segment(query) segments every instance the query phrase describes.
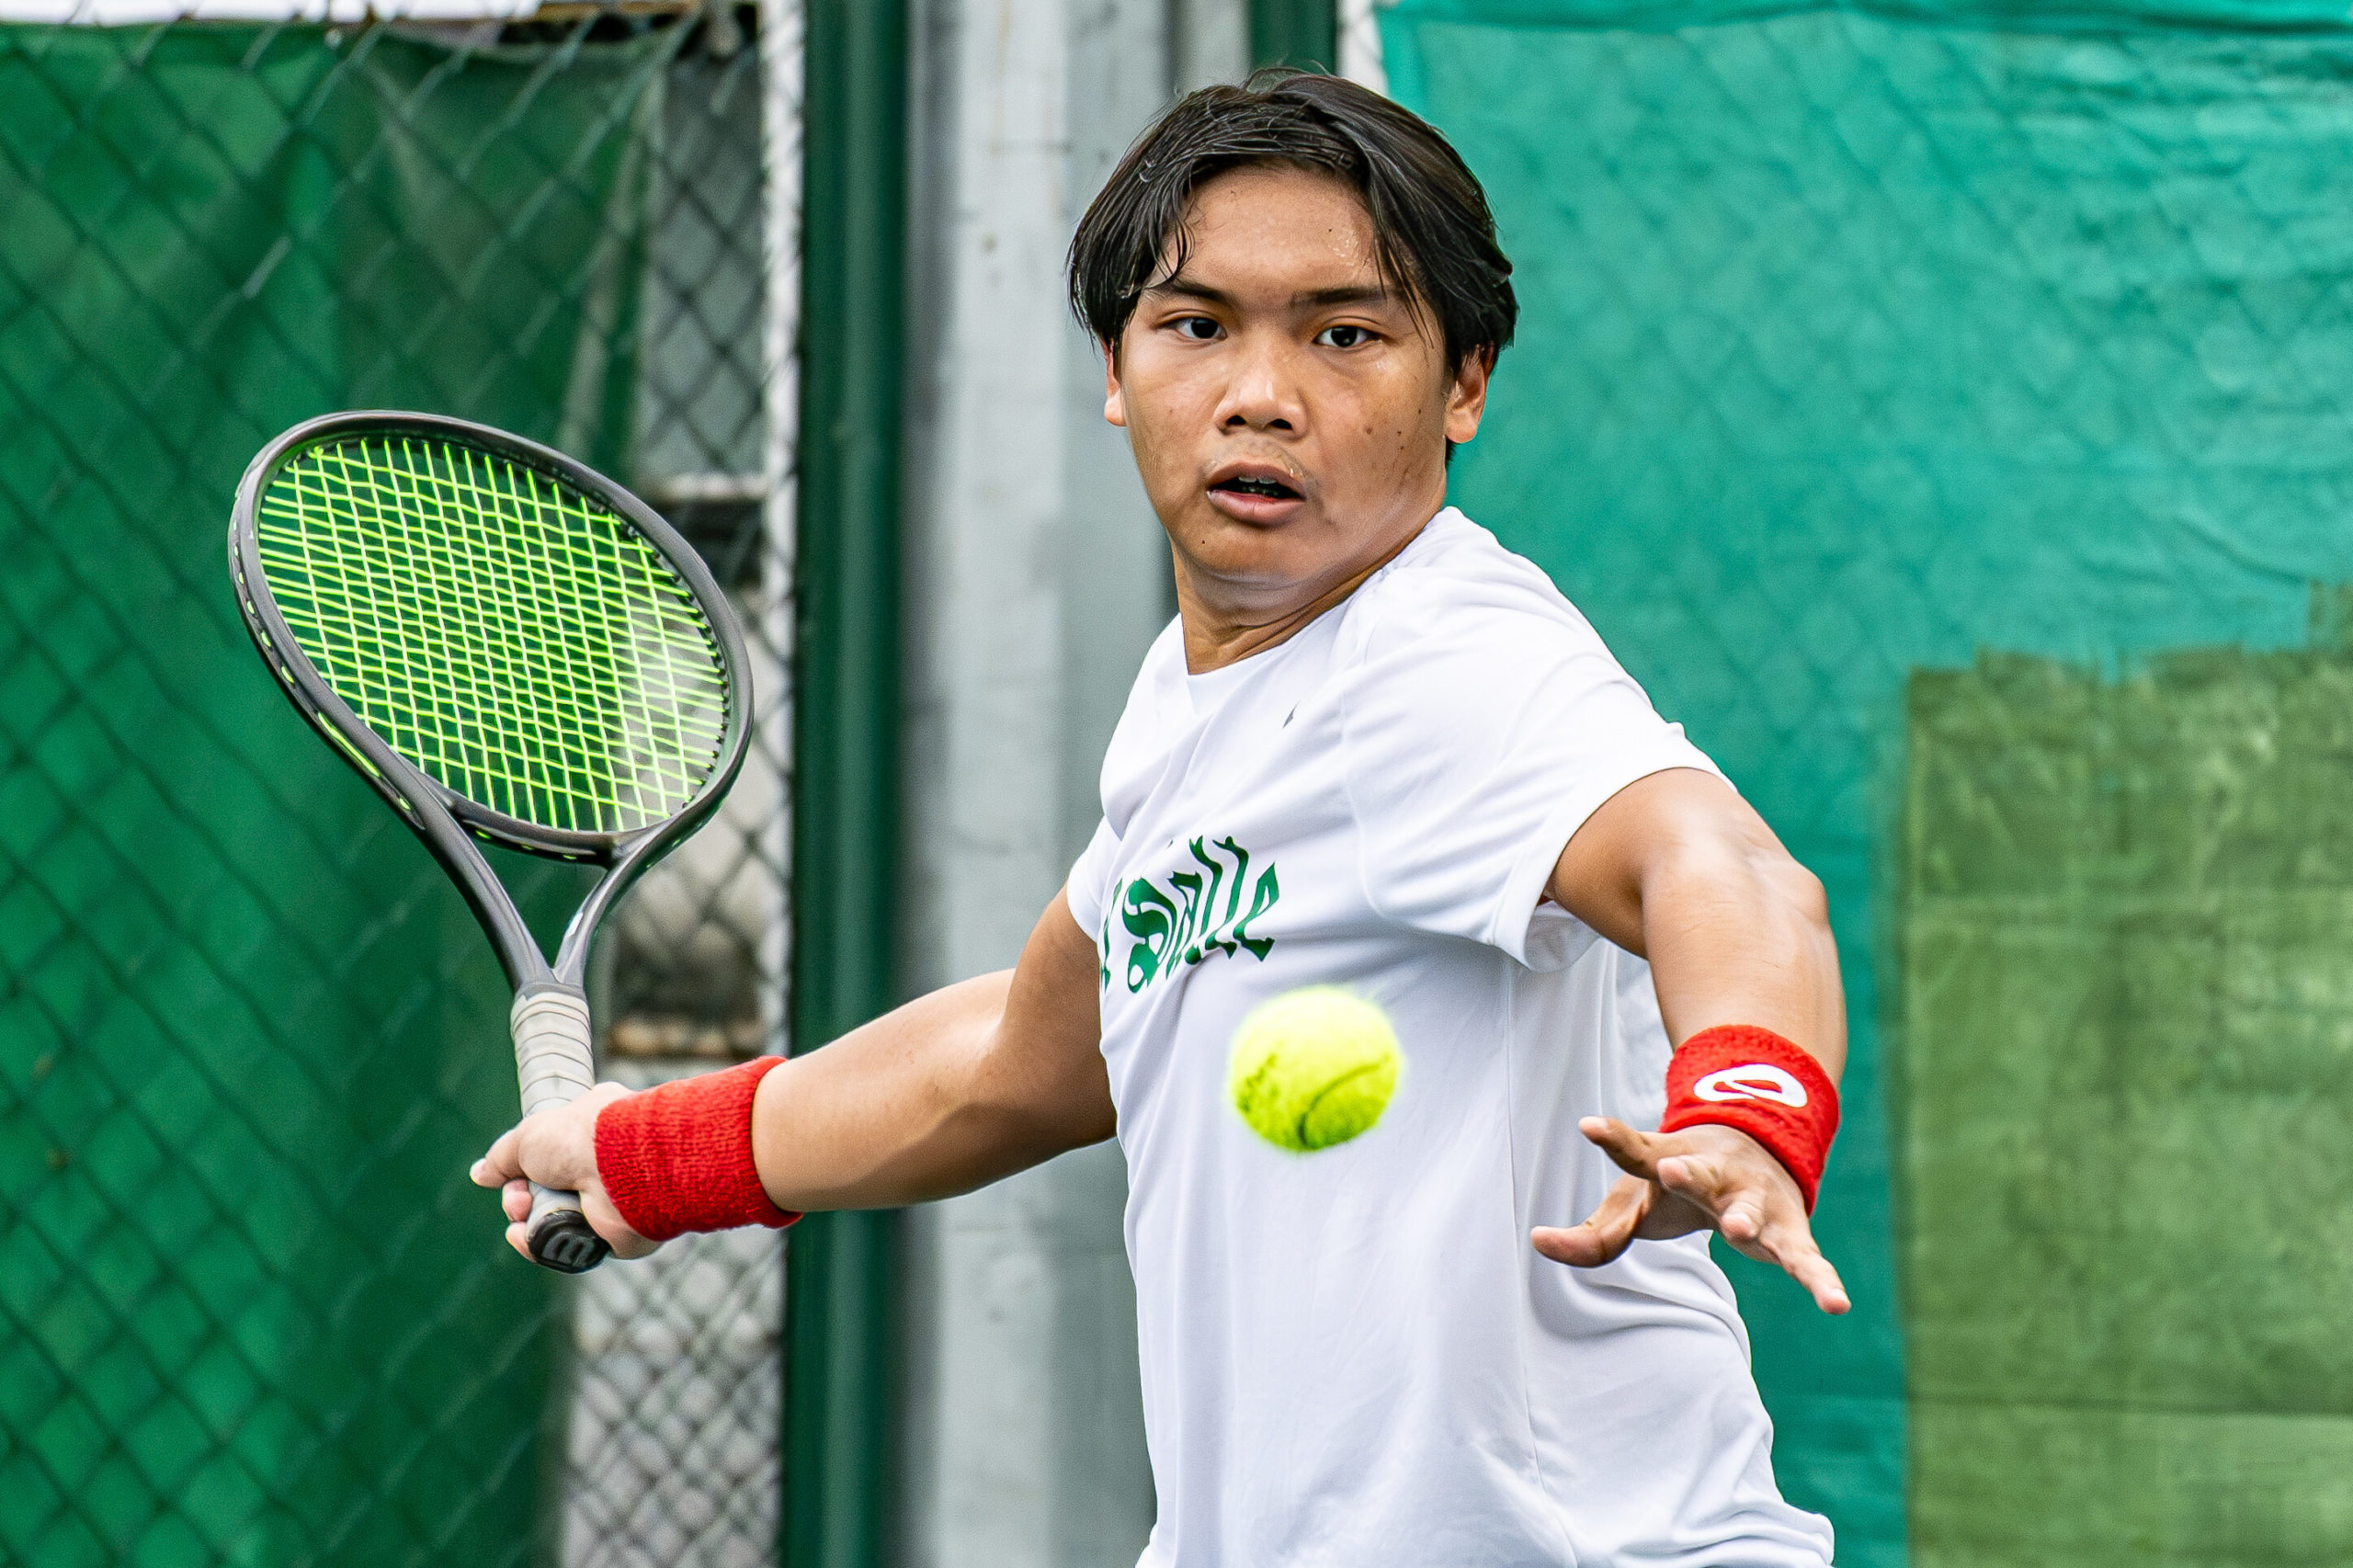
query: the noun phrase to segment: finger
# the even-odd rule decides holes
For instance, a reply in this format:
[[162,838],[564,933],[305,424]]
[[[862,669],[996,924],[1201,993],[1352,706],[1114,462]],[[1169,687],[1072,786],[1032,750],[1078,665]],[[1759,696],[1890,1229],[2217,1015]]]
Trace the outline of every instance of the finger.
[[518,1126],[517,1159],[521,1173],[557,1191],[580,1192],[597,1179],[595,1131],[603,1108],[630,1094],[623,1085],[605,1083],[574,1099],[528,1116]]
[[1830,1315],[1843,1315],[1851,1309],[1851,1301],[1834,1266],[1816,1250],[1787,1266],[1791,1277],[1812,1295],[1819,1310]]
[[470,1176],[476,1185],[494,1188],[522,1175],[519,1160],[519,1146],[521,1128],[517,1125],[502,1133],[486,1153],[471,1169]]
[[[1810,1222],[1793,1189],[1783,1191],[1772,1187],[1742,1186],[1718,1195],[1716,1229],[1744,1256],[1779,1267],[1812,1294],[1818,1308],[1828,1314],[1844,1314],[1852,1305],[1835,1267],[1829,1263],[1812,1236]],[[1666,1169],[1702,1162],[1679,1160],[1662,1162],[1662,1175],[1699,1185],[1693,1171]]]
[[1686,1154],[1662,1158],[1657,1162],[1658,1180],[1663,1187],[1699,1211],[1734,1245],[1754,1243],[1761,1235],[1766,1221],[1768,1191],[1737,1171],[1709,1156]]
[[1613,1118],[1590,1117],[1580,1119],[1579,1130],[1588,1140],[1603,1150],[1624,1173],[1648,1180],[1655,1178],[1654,1162],[1665,1151],[1657,1135],[1642,1132]]
[[[1802,1252],[1818,1258],[1802,1199],[1793,1180],[1779,1164],[1760,1165],[1735,1157],[1690,1153],[1659,1160],[1660,1185],[1677,1199],[1705,1211],[1724,1239],[1746,1256],[1783,1267],[1796,1276],[1792,1261]],[[1824,1310],[1843,1312],[1847,1308],[1824,1305]],[[1844,1302],[1843,1287],[1832,1292]]]
[[[663,1244],[642,1236],[630,1228],[599,1188],[582,1195],[584,1212],[594,1230],[607,1240],[617,1258],[632,1259],[648,1256]],[[534,1200],[529,1182],[519,1179],[507,1184],[501,1193],[502,1208],[508,1222],[505,1233],[509,1244],[527,1257],[531,1256],[529,1246],[529,1216]]]
[[594,1114],[585,1114],[579,1100],[529,1116],[518,1127],[520,1172],[553,1190],[575,1192],[597,1176],[593,1142]]
[[1688,1196],[1666,1187],[1664,1184],[1653,1183],[1651,1203],[1636,1233],[1636,1239],[1665,1240],[1718,1228],[1714,1213]]
[[1651,1185],[1634,1176],[1625,1176],[1617,1181],[1592,1216],[1574,1227],[1535,1227],[1530,1233],[1531,1245],[1541,1255],[1553,1261],[1574,1267],[1593,1267],[1621,1256],[1640,1227],[1650,1203]]
[[1821,1252],[1802,1212],[1794,1217],[1776,1220],[1747,1253],[1780,1266],[1791,1278],[1809,1291],[1820,1310],[1834,1316],[1846,1313],[1852,1303],[1835,1267]]

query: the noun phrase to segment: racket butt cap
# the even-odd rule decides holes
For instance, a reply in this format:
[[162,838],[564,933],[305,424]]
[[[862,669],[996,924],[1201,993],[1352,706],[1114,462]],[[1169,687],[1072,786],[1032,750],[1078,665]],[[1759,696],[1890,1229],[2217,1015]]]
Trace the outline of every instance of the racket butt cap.
[[544,1267],[564,1274],[581,1274],[597,1266],[610,1254],[609,1244],[593,1230],[578,1210],[556,1210],[547,1214],[529,1230],[529,1244],[534,1260]]

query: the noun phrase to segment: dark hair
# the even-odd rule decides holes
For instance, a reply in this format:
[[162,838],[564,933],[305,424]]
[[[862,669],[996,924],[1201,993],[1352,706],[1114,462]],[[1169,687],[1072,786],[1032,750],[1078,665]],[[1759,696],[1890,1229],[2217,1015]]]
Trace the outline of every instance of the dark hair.
[[1249,86],[1212,85],[1182,98],[1138,139],[1091,204],[1077,228],[1069,256],[1070,300],[1079,319],[1100,342],[1116,344],[1147,286],[1181,269],[1188,246],[1183,217],[1193,193],[1211,178],[1238,167],[1287,165],[1336,176],[1358,192],[1370,219],[1381,273],[1437,321],[1451,369],[1474,354],[1491,358],[1512,340],[1518,305],[1484,192],[1463,161],[1432,126],[1392,101],[1343,77],[1270,70],[1255,74]]

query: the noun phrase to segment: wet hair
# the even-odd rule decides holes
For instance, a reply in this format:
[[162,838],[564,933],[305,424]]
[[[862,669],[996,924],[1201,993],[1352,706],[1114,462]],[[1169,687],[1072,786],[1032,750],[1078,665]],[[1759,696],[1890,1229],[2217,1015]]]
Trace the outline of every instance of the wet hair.
[[1295,167],[1337,177],[1358,193],[1370,218],[1381,278],[1438,327],[1449,368],[1456,370],[1472,355],[1491,361],[1511,340],[1518,309],[1484,191],[1461,159],[1433,126],[1389,99],[1344,78],[1272,69],[1255,74],[1247,86],[1212,85],[1180,99],[1136,141],[1083,216],[1071,248],[1068,269],[1072,307],[1092,335],[1115,347],[1147,287],[1181,272],[1188,250],[1186,210],[1198,187],[1224,172],[1245,167]]

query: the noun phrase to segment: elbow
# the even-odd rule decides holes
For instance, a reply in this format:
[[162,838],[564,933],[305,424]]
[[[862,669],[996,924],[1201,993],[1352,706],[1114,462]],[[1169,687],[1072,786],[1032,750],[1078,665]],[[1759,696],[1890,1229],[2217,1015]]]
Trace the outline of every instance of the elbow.
[[1682,885],[1711,889],[1704,901],[1769,949],[1791,954],[1800,949],[1816,949],[1832,943],[1827,892],[1821,879],[1793,858],[1777,842],[1768,838],[1758,841],[1719,843],[1685,869]]
[[1757,869],[1758,879],[1769,892],[1769,896],[1801,924],[1816,929],[1825,936],[1829,934],[1829,906],[1825,886],[1816,875],[1777,846],[1765,858],[1769,863]]
[[1677,881],[1686,887],[1711,887],[1720,900],[1730,900],[1745,908],[1749,921],[1785,930],[1801,928],[1829,933],[1829,906],[1826,890],[1820,878],[1800,862],[1758,825],[1754,835],[1729,834],[1690,847],[1678,865]]

